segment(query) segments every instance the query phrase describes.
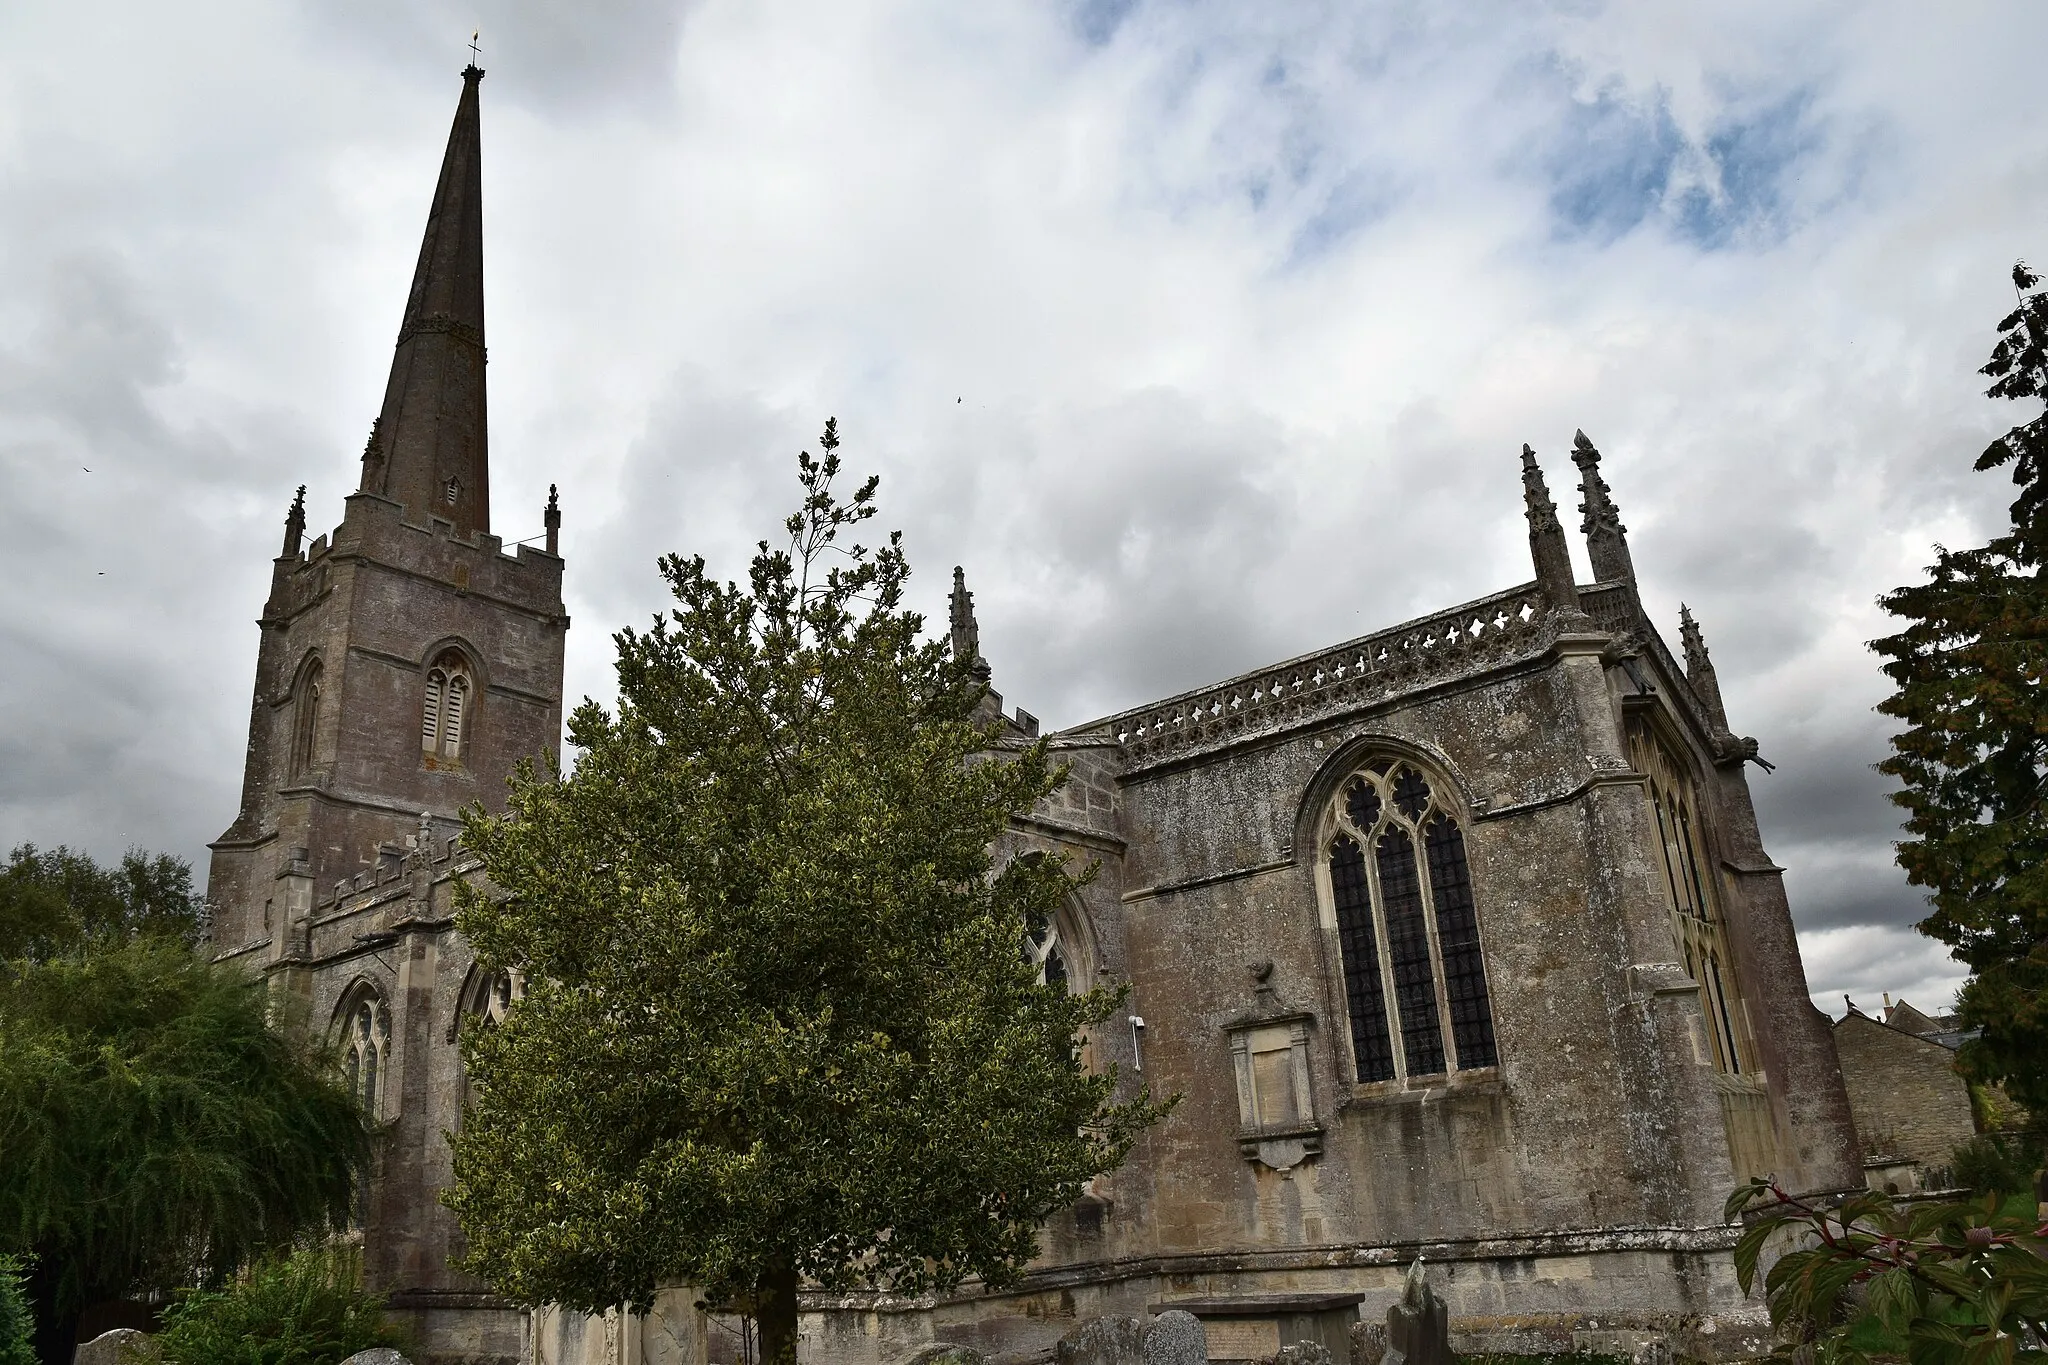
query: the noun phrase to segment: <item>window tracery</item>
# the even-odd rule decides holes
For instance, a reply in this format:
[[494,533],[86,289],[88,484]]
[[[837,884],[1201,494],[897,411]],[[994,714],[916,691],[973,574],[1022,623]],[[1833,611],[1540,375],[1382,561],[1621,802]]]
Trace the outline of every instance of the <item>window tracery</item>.
[[1432,781],[1417,765],[1382,757],[1365,765],[1344,784],[1332,805],[1326,865],[1342,964],[1357,1080],[1369,1083],[1496,1066],[1498,1058],[1463,829],[1446,799],[1447,784]]
[[1060,986],[1071,991],[1073,987],[1069,948],[1062,933],[1058,915],[1049,915],[1037,924],[1028,927],[1023,951],[1026,961],[1034,967],[1039,984]]
[[464,729],[474,687],[466,660],[458,651],[450,650],[441,654],[427,672],[422,714],[421,746],[424,754],[441,759],[460,760],[465,739]]
[[315,767],[318,737],[320,702],[324,686],[322,665],[317,658],[309,661],[302,671],[293,695],[292,769],[295,774],[306,774]]
[[1627,727],[1631,762],[1646,778],[1655,826],[1657,861],[1672,923],[1674,942],[1689,975],[1700,985],[1702,1009],[1712,1041],[1716,1069],[1736,1076],[1752,1070],[1744,1044],[1740,996],[1732,974],[1724,921],[1708,872],[1697,796],[1686,768],[1643,718],[1634,718]]
[[374,1122],[383,1117],[382,1093],[391,1050],[391,1024],[382,996],[367,989],[348,1008],[344,1016],[343,1063],[348,1085],[366,1115]]

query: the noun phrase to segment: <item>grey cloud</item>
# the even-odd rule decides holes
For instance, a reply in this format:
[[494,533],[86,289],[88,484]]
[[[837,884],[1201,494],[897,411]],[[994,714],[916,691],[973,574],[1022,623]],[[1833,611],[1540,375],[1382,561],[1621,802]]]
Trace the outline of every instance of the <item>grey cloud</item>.
[[497,0],[481,5],[443,0],[372,0],[368,3],[333,0],[302,0],[301,13],[316,32],[339,38],[379,62],[396,65],[426,79],[445,76],[470,58],[466,45],[473,30],[480,32],[478,64],[490,71],[495,65],[507,74],[501,99],[565,115],[623,107],[650,114],[664,111],[673,99],[676,52],[696,0],[616,0],[600,5],[570,6],[542,0]]

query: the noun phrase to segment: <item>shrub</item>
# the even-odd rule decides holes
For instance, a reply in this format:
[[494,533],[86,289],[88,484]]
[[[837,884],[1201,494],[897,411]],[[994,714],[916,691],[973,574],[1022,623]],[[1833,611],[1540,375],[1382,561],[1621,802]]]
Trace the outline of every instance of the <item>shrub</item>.
[[352,1251],[319,1248],[259,1262],[235,1284],[222,1291],[181,1290],[157,1339],[164,1365],[334,1365],[362,1349],[401,1345],[400,1335],[382,1320],[382,1299],[361,1289],[360,1257]]
[[33,1349],[34,1322],[25,1291],[20,1262],[12,1258],[0,1255],[0,1365],[38,1365]]
[[1974,1192],[2012,1195],[2029,1193],[2034,1189],[2035,1173],[2042,1164],[2042,1143],[2039,1135],[2026,1133],[1980,1135],[1956,1148],[1950,1169],[1957,1184]]

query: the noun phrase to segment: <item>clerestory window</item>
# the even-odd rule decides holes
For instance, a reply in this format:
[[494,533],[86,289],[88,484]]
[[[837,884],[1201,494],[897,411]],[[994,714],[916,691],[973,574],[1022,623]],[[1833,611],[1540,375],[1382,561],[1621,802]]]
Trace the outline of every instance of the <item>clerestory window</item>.
[[1634,718],[1628,726],[1630,761],[1646,778],[1655,826],[1657,860],[1677,947],[1689,975],[1699,984],[1702,1008],[1712,1040],[1715,1066],[1724,1073],[1739,1075],[1751,1070],[1744,1044],[1742,1005],[1732,969],[1724,922],[1703,851],[1703,831],[1695,790],[1684,766],[1644,719]]
[[1444,787],[1412,764],[1381,757],[1346,780],[1334,801],[1325,859],[1343,967],[1355,1073],[1361,1083],[1399,1080],[1495,1066],[1498,1059],[1464,832]]
[[472,706],[473,685],[466,661],[460,653],[452,650],[441,655],[427,672],[422,715],[421,743],[423,753],[440,759],[457,760],[461,758],[465,739],[465,728]]

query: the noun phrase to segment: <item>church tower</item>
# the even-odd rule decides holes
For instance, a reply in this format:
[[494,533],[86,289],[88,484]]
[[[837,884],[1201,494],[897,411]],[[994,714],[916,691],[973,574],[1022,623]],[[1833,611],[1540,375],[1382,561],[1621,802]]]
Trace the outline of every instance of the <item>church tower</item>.
[[240,814],[215,844],[209,884],[218,948],[251,948],[264,939],[268,962],[286,958],[327,890],[456,831],[463,805],[501,805],[507,776],[520,760],[559,751],[565,617],[551,496],[545,549],[522,544],[509,556],[490,528],[486,403],[478,68],[467,71],[400,329],[383,404],[362,457],[361,481],[335,531],[304,546],[303,488],[290,513],[264,608]]
[[339,526],[307,543],[304,488],[291,505],[263,613],[240,813],[214,845],[209,884],[216,960],[239,962],[303,1005],[307,1026],[339,1049],[348,1081],[382,1135],[362,1210],[366,1275],[431,1354],[507,1359],[518,1355],[520,1315],[448,1266],[460,1234],[435,1194],[453,1178],[445,1132],[459,1126],[463,1083],[457,1044],[462,1022],[499,1015],[516,989],[508,974],[483,975],[454,924],[455,889],[481,872],[456,841],[463,807],[502,808],[508,776],[521,761],[559,755],[565,636],[558,506],[551,488],[538,535],[509,552],[490,530],[479,120],[480,69],[468,67],[401,322],[386,392]]

